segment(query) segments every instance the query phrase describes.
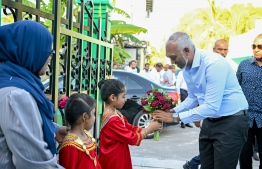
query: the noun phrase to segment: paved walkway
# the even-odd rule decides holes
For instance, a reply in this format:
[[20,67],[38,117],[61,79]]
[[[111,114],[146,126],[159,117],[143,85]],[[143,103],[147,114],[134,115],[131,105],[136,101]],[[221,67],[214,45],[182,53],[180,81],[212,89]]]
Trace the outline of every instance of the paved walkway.
[[[186,161],[174,160],[168,160],[152,158],[133,157],[132,157],[132,159],[133,169],[180,169],[184,168],[182,167],[185,162]],[[239,169],[239,167],[238,165],[236,169]]]
[[182,169],[182,167],[185,162],[185,161],[176,160],[172,160],[168,159],[167,160],[163,159],[149,158],[136,157],[132,157],[132,159],[133,169],[152,169],[150,168],[159,169]]
[[[198,135],[200,130],[197,127],[181,129],[179,124],[174,126],[171,126],[164,128],[160,135],[160,141],[157,142],[152,139],[146,139],[142,141],[140,146],[130,146],[131,157],[132,159],[133,169],[183,169],[182,165],[183,166],[186,160],[190,160],[193,156],[198,154]],[[259,161],[253,161],[253,168],[255,169],[259,168]],[[240,169],[238,165],[236,169]]]
[[[175,160],[166,160],[151,158],[133,157],[132,158],[133,169],[180,169],[184,168],[182,167],[185,163],[185,161]],[[253,167],[254,169],[259,168],[259,161],[254,161],[253,159]],[[236,169],[240,169],[239,164],[236,168]]]

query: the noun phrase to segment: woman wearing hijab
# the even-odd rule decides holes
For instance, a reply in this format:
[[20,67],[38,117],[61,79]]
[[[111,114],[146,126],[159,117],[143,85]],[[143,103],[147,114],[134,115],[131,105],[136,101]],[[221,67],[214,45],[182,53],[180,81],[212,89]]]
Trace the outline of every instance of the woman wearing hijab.
[[55,115],[53,103],[46,97],[43,91],[44,87],[41,81],[40,76],[45,74],[49,62],[52,49],[52,36],[48,30],[42,25],[34,21],[21,21],[0,27],[0,108],[1,106],[0,116],[0,169],[24,169],[33,168],[44,169],[63,168],[57,163],[56,150],[56,144],[54,136],[62,138],[66,132],[66,128],[57,126],[52,121]]

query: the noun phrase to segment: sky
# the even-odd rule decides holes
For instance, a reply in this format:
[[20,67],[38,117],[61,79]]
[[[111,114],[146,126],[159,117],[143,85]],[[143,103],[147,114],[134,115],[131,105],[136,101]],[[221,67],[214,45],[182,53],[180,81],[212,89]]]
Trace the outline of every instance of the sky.
[[[152,46],[158,47],[162,44],[164,37],[168,38],[172,34],[171,29],[176,27],[179,23],[179,19],[186,13],[192,11],[197,8],[201,8],[208,7],[209,5],[207,0],[153,0],[154,4],[153,5],[153,11],[148,19],[146,16],[145,7],[146,0],[133,0],[129,1],[125,0],[117,0],[116,7],[120,8],[124,10],[130,14],[132,19],[126,20],[128,24],[129,23],[146,28],[148,31],[148,33],[139,35],[139,38],[143,40],[149,41]],[[229,8],[233,3],[243,4],[252,3],[254,7],[262,6],[262,0],[215,0],[216,4],[222,7]],[[125,19],[118,15],[112,14],[111,17],[112,20],[119,19]]]

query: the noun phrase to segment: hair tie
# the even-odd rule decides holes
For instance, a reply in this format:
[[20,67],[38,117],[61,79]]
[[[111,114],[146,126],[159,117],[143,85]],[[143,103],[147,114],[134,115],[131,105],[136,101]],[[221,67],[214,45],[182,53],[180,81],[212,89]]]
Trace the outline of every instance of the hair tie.
[[58,105],[59,109],[64,109],[66,105],[67,101],[69,97],[67,96],[63,98],[59,100],[59,101]]

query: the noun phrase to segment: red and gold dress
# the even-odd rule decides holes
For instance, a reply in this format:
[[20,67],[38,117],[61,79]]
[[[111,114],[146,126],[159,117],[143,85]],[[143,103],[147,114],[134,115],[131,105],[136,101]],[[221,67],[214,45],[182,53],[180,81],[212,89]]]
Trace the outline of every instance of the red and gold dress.
[[59,151],[59,161],[60,165],[67,169],[101,169],[101,167],[99,163],[98,158],[96,154],[96,144],[95,140],[92,136],[91,133],[85,130],[85,132],[88,137],[86,140],[82,140],[74,134],[70,133],[66,136],[63,142]]
[[104,114],[102,120],[102,125],[100,135],[100,146],[99,161],[101,165],[102,169],[132,169],[131,154],[130,156],[129,145],[134,145],[139,146],[141,142],[142,138],[141,132],[142,128],[136,127],[130,124],[124,116],[118,111],[117,112],[118,116],[114,113],[109,112]]

